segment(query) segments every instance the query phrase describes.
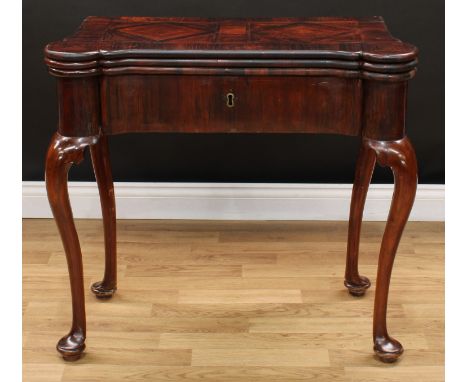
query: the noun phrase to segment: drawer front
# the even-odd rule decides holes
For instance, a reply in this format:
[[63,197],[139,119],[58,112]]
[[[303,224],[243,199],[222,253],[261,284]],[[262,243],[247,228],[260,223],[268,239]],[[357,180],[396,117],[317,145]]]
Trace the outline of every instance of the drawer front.
[[289,76],[285,77],[249,76],[149,75],[103,76],[101,84],[102,123],[104,131],[108,134],[116,134],[130,132],[145,132],[266,133],[332,133],[350,135],[360,134],[362,101],[361,80],[352,78]]

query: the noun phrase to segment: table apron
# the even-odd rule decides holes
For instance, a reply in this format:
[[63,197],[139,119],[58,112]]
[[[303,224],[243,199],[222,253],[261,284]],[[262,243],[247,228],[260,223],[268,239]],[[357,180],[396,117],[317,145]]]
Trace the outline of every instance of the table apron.
[[330,76],[222,76],[196,75],[141,75],[137,74],[72,78],[58,78],[59,122],[59,133],[65,136],[89,136],[99,134],[99,130],[108,135],[137,132],[208,133],[305,133],[336,134],[353,136],[362,135],[371,139],[392,140],[403,138],[404,133],[407,81],[389,82]]

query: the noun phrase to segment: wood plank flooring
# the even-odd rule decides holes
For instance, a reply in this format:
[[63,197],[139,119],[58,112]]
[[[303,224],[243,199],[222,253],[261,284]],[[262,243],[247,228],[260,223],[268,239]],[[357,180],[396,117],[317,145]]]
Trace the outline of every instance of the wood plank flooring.
[[[86,355],[76,363],[65,363],[55,350],[56,341],[69,330],[71,315],[67,267],[61,243],[54,221],[44,220],[23,220],[23,376],[25,382],[182,381],[246,381],[391,382],[444,381],[444,223],[408,223],[395,263],[388,312],[390,333],[402,342],[406,351],[398,364],[386,365],[373,358],[371,338],[374,285],[363,298],[352,298],[343,286],[347,224],[340,222],[118,221],[118,292],[111,301],[97,301],[87,287],[101,278],[103,270],[103,232],[100,220],[76,220],[84,259],[88,331]],[[364,223],[359,270],[375,284],[376,266],[384,223]]]

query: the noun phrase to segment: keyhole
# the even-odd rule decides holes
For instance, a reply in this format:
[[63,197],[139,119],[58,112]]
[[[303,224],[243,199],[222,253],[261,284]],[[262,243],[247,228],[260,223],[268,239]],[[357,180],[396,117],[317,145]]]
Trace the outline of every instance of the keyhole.
[[228,93],[226,96],[227,102],[226,100],[226,105],[231,108],[234,107],[234,99],[235,97],[233,93]]

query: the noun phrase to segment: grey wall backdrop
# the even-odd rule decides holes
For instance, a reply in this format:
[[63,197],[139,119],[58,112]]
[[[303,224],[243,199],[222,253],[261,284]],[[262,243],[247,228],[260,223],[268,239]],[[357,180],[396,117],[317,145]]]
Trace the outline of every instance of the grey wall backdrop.
[[[410,84],[407,121],[408,134],[414,143],[419,161],[420,183],[444,183],[444,0],[335,0],[318,1],[310,0],[126,0],[23,0],[23,180],[43,180],[45,154],[51,135],[55,131],[57,118],[55,80],[49,75],[43,62],[42,49],[48,42],[62,38],[72,33],[87,15],[207,16],[211,17],[338,16],[382,15],[394,36],[418,46],[420,50],[420,62],[417,76]],[[148,135],[123,135],[110,138],[111,159],[115,181],[199,181],[222,182],[268,182],[352,183],[359,139],[334,136],[282,135],[202,135],[152,134]],[[88,156],[80,166],[74,166],[70,174],[70,180],[94,180]],[[383,183],[393,182],[390,171],[377,168],[372,182]]]

